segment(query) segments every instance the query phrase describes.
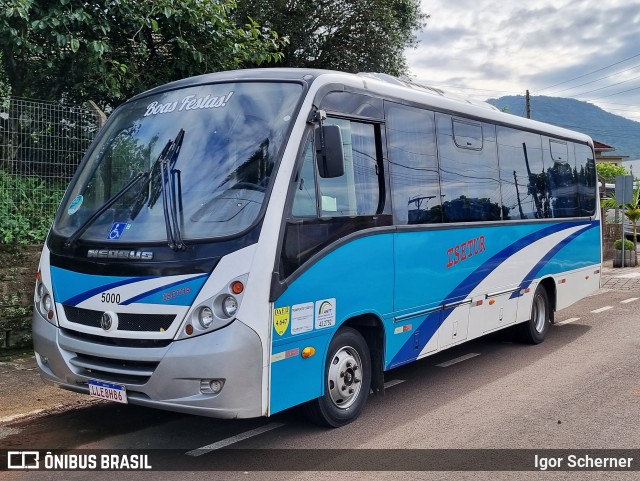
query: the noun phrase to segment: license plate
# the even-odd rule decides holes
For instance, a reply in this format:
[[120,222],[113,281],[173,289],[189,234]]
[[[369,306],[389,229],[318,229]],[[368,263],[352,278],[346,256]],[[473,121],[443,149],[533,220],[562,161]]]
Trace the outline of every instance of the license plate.
[[101,381],[91,379],[88,381],[89,389],[89,394],[94,397],[121,403],[128,403],[125,385],[117,384]]

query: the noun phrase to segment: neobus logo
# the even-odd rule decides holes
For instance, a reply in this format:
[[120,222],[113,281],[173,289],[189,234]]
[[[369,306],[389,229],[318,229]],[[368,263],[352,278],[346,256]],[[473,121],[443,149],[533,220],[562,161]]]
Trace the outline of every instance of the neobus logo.
[[126,250],[93,249],[89,249],[87,255],[88,258],[113,259],[143,260],[149,260],[153,259],[153,252],[148,251]]

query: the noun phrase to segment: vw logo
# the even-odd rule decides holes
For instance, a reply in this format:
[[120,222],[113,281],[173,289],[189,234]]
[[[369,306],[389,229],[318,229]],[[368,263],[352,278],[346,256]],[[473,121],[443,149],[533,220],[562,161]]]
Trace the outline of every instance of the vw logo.
[[113,323],[111,315],[106,312],[102,315],[101,319],[100,324],[102,328],[106,331],[107,331],[112,327],[112,323]]
[[103,313],[100,320],[100,327],[105,331],[109,331],[117,329],[117,319],[118,321],[117,315],[113,312],[109,311]]

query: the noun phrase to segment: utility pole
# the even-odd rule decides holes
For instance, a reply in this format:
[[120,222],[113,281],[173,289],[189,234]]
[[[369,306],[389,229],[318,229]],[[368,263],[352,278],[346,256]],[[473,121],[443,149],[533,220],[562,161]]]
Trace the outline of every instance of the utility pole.
[[530,94],[528,88],[526,91],[526,115],[528,119],[531,119],[531,113]]
[[517,173],[514,169],[513,173],[516,193],[520,217],[521,219],[525,219],[525,217],[523,212],[522,205],[519,195],[518,182],[517,177]]

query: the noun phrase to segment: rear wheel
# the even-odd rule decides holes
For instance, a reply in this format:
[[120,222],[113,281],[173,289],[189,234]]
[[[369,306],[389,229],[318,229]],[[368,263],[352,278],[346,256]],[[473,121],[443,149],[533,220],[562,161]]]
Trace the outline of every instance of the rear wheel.
[[369,393],[371,380],[371,363],[368,345],[359,332],[351,328],[341,328],[330,343],[325,369],[325,394],[306,405],[306,414],[311,421],[322,426],[339,427],[348,424],[357,418],[364,407]]
[[532,305],[530,320],[517,326],[517,331],[520,341],[531,344],[540,344],[545,338],[550,326],[551,315],[549,298],[544,286],[538,285],[534,294]]

